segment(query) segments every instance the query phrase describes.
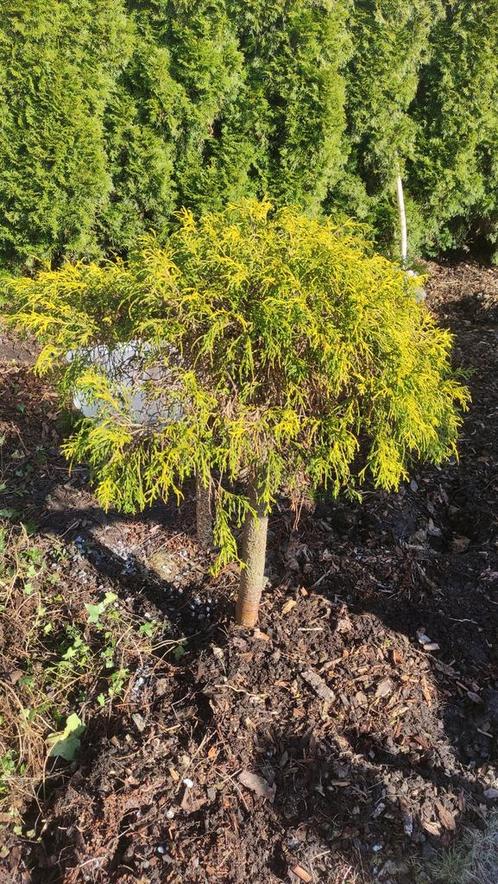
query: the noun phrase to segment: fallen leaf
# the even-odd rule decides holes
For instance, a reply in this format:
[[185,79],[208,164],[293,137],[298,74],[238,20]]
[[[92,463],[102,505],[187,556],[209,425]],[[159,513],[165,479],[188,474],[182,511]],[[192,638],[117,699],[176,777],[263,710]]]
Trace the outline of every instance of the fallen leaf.
[[313,881],[312,876],[306,869],[299,865],[297,865],[292,868],[292,872],[302,881],[306,884],[311,884],[309,883]]
[[9,677],[12,684],[16,684],[23,676],[25,674],[23,670],[17,669],[10,673]]
[[400,665],[403,661],[403,657],[402,653],[398,650],[397,649],[393,649],[392,654],[393,661],[396,665]]
[[436,836],[440,836],[441,832],[440,824],[434,821],[426,820],[422,819],[421,824],[424,830],[431,834]]
[[276,790],[275,784],[271,785],[262,777],[248,770],[244,770],[240,774],[238,778],[241,783],[260,797],[264,798],[272,803],[274,801]]
[[191,813],[197,812],[199,809],[207,803],[207,799],[204,797],[194,798],[192,795],[192,791],[187,787],[185,790],[181,804],[181,808],[185,811]]

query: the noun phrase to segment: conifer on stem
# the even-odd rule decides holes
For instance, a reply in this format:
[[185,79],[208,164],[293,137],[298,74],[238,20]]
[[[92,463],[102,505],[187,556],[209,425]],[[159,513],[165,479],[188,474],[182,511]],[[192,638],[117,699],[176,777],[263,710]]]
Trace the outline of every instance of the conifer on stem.
[[[57,272],[43,272],[36,278],[16,278],[5,283],[12,322],[37,335],[43,345],[37,369],[58,373],[66,395],[86,396],[98,403],[98,419],[84,419],[63,448],[70,459],[90,464],[100,502],[131,513],[172,494],[181,497],[183,481],[190,477],[217,477],[213,482],[214,538],[220,567],[234,559],[243,560],[237,620],[247,626],[255,623],[263,583],[267,520],[279,495],[296,501],[316,490],[359,496],[368,475],[375,486],[390,490],[407,478],[414,458],[439,463],[456,452],[457,433],[468,394],[450,368],[451,334],[438,328],[426,307],[415,299],[420,280],[374,252],[354,223],[312,220],[294,208],[275,209],[268,201],[244,200],[222,211],[204,214],[198,221],[188,210],[181,213],[177,228],[165,244],[150,238],[128,263],[66,265]],[[93,346],[136,341],[135,351],[143,381],[134,392],[144,398],[154,419],[142,423],[130,417],[129,392],[90,360]],[[68,365],[65,354],[76,349],[79,355]],[[235,534],[243,527],[240,554]]]

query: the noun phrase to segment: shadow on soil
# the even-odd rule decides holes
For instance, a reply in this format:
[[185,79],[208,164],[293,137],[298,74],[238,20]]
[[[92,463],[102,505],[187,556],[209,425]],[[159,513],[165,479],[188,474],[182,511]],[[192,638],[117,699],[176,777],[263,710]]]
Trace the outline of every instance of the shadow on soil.
[[[289,538],[289,516],[284,511],[273,518],[269,563],[273,594],[262,607],[262,641],[230,626],[235,577],[221,589],[205,573],[186,583],[180,590],[146,566],[141,555],[120,555],[102,540],[102,531],[115,523],[134,525],[136,520],[105,514],[91,503],[85,470],[75,471],[70,479],[57,453],[59,430],[47,413],[56,406],[41,384],[18,367],[2,367],[2,478],[6,484],[0,505],[34,521],[42,533],[55,534],[73,542],[95,570],[96,586],[103,577],[139,614],[146,610],[170,621],[174,635],[188,637],[188,652],[173,674],[172,722],[182,702],[192,709],[192,726],[182,748],[190,753],[216,739],[218,766],[231,783],[228,799],[219,791],[215,761],[204,757],[197,776],[209,797],[197,806],[183,802],[185,845],[196,843],[201,857],[216,856],[218,881],[305,880],[291,870],[303,865],[315,880],[330,880],[341,856],[351,875],[338,880],[372,880],[372,867],[383,868],[380,880],[413,881],[413,875],[406,863],[406,847],[448,844],[459,818],[476,822],[486,802],[478,772],[497,757],[498,679],[496,648],[497,603],[491,592],[498,568],[494,539],[493,495],[496,487],[496,424],[498,388],[490,345],[495,329],[473,330],[457,324],[462,359],[475,364],[474,405],[465,427],[461,464],[444,471],[427,470],[420,474],[418,487],[395,496],[372,495],[363,508],[320,505]],[[154,798],[122,806],[120,823],[100,861],[78,872],[93,850],[89,833],[78,829],[79,800],[94,802],[101,823],[109,796],[98,796],[99,766],[115,737],[121,750],[131,711],[117,709],[107,724],[89,728],[80,768],[42,802],[47,824],[38,846],[22,848],[34,882],[135,880],[174,881],[173,866],[176,861],[185,881],[206,881],[194,856],[167,862],[170,848],[157,857],[166,826],[161,796],[171,791],[167,764],[160,767]],[[436,707],[427,718],[419,695],[406,694],[408,707],[413,704],[414,740],[397,744],[394,729],[379,735],[362,711],[362,673],[357,676],[358,688],[334,721],[315,692],[301,680],[306,664],[325,680],[327,656],[340,655],[359,629],[354,654],[383,632],[378,659],[389,659],[393,674],[413,648],[420,652],[420,629],[439,647],[427,659],[426,671]],[[181,511],[159,505],[144,517],[148,525],[192,535],[193,509],[189,499]],[[312,611],[324,602],[330,623],[324,641],[319,636],[322,620],[292,620],[287,628],[282,612],[284,601],[302,602]],[[143,854],[131,848],[141,815],[152,821]],[[317,636],[294,653],[300,622],[316,623]],[[256,791],[238,786],[240,769],[249,769],[262,779]],[[353,631],[340,637],[336,626],[346,615]],[[130,751],[137,753],[144,738],[134,734]],[[225,853],[217,848],[218,830],[225,833]],[[168,759],[168,741],[154,751]],[[39,815],[33,806],[26,818]],[[258,788],[271,790],[258,798]],[[67,819],[59,811],[67,803]]]

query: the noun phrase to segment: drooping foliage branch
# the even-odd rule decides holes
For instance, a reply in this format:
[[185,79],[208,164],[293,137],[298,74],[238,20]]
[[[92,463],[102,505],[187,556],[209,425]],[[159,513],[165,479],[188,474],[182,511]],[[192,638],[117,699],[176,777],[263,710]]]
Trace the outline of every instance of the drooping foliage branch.
[[313,215],[344,210],[371,224],[378,242],[389,251],[397,237],[395,173],[403,175],[413,251],[420,245],[427,252],[462,244],[481,234],[489,243],[497,236],[497,100],[498,0],[420,0],[415,5],[397,0],[127,0],[46,0],[4,0],[0,11],[0,263],[19,270],[31,266],[36,257],[56,264],[64,257],[126,256],[143,233],[165,230],[181,206],[201,213],[245,196],[269,196],[278,204],[295,203]]

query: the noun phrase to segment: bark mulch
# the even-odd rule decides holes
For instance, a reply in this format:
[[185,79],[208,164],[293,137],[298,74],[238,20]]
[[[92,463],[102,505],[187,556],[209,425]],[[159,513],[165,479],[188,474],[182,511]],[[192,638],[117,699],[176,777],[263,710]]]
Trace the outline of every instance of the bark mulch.
[[139,520],[101,513],[92,498],[83,468],[69,476],[56,448],[64,426],[53,394],[8,352],[1,366],[3,455],[7,489],[0,505],[24,512],[41,536],[62,535],[70,551],[67,578],[77,592],[100,594],[111,587],[136,614],[171,624],[171,635],[184,639],[176,658],[158,656],[136,670],[125,700],[115,705],[112,714],[88,720],[79,760],[63,771],[57,785],[28,807],[25,816],[37,836],[10,840],[0,862],[0,880],[19,882],[148,882],[407,882],[416,881],[412,861],[453,842],[465,825],[481,825],[498,799],[498,563],[496,505],[498,482],[498,272],[469,264],[431,264],[428,303],[456,336],[455,359],[469,374],[473,398],[460,443],[460,462],[441,468],[419,467],[398,494],[368,493],[363,506],[322,501],[296,525],[283,502],[271,520],[268,580],[257,631],[234,629],[231,618],[238,569],[228,567],[216,581],[208,575],[209,561],[193,538],[194,513],[191,493],[179,508],[159,506]]

